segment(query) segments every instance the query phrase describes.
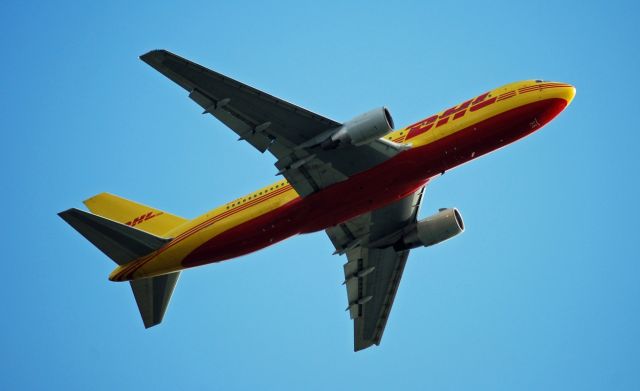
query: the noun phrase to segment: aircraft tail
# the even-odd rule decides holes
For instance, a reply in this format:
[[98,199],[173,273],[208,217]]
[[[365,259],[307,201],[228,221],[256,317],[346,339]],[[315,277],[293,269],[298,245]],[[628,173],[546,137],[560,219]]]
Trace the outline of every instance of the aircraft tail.
[[[126,224],[77,209],[73,208],[59,213],[59,216],[116,263],[121,266],[159,249],[172,239],[159,237]],[[163,317],[178,279],[180,272],[175,272],[170,274],[130,281],[131,286],[146,329],[159,324]]]
[[102,193],[89,198],[83,202],[91,212],[110,219],[139,229],[152,234],[161,236],[166,234],[171,230],[187,222],[188,220],[178,216],[108,193]]

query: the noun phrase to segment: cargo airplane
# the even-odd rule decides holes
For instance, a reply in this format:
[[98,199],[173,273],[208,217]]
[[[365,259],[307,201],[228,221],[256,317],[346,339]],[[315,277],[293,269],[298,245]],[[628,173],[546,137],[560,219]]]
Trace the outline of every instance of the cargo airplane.
[[108,278],[113,281],[129,281],[146,328],[161,322],[180,273],[184,269],[231,259],[256,251],[295,235],[324,230],[335,248],[335,254],[345,254],[344,279],[347,295],[347,308],[354,325],[354,351],[380,343],[410,250],[439,243],[463,232],[464,226],[460,212],[454,208],[443,208],[431,216],[419,221],[418,212],[427,183],[445,171],[500,148],[540,129],[560,113],[573,99],[576,89],[570,84],[537,80],[515,82],[481,94],[404,128],[395,131],[391,115],[385,107],[377,108],[341,123],[304,109],[163,50],[154,50],[140,57],[143,61],[185,89],[192,100],[236,133],[243,140],[262,153],[266,151],[275,156],[277,172],[283,179],[218,207],[194,219],[190,220],[107,193],[99,194],[83,202],[91,213],[73,208],[58,214],[118,265]]

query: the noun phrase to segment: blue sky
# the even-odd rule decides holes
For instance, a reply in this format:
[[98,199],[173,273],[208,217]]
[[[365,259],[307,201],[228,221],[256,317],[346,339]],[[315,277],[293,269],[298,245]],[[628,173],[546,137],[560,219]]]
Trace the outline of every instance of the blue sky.
[[[636,121],[639,62],[637,4],[631,1],[583,2],[532,1],[526,2],[308,2],[111,2],[91,3],[3,1],[0,8],[2,171],[4,217],[3,314],[0,326],[0,389],[176,389],[437,389],[441,390],[640,389],[640,270],[638,254],[638,126]],[[352,325],[347,313],[341,264],[324,233],[298,237],[240,259],[184,272],[162,326],[144,331],[129,286],[106,281],[114,264],[56,217],[56,213],[104,190],[190,218],[274,180],[273,157],[258,154],[189,100],[183,91],[136,58],[154,48],[164,48],[341,122],[379,105],[389,106],[397,125],[406,125],[506,82],[534,78],[570,82],[578,88],[573,104],[545,129],[513,145],[450,172],[430,184],[422,211],[423,217],[440,207],[457,206],[465,217],[467,232],[439,246],[412,251],[382,345],[356,354],[352,350]]]

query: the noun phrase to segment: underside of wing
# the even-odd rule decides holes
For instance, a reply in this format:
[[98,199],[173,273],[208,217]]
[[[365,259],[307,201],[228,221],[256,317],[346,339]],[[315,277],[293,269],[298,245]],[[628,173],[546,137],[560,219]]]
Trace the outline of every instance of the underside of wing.
[[142,60],[189,92],[189,97],[201,106],[205,113],[210,113],[263,153],[274,141],[286,148],[293,148],[322,132],[340,125],[339,123],[282,100],[183,58],[165,50],[155,50],[140,56]]
[[348,301],[348,310],[354,322],[354,350],[358,351],[380,343],[396,294],[410,250],[397,251],[392,245],[379,248],[374,245],[378,239],[391,235],[414,223],[415,223],[424,188],[409,196],[385,207],[357,217],[337,226],[326,230],[338,253],[346,253],[348,260],[344,267]]
[[262,152],[268,151],[276,157],[278,173],[284,176],[301,196],[311,194],[383,162],[401,151],[398,145],[386,140],[375,140],[368,144],[343,149],[325,150],[318,146],[318,142],[329,136],[339,128],[342,124],[280,99],[164,50],[155,50],[141,56],[142,60],[186,90],[190,98],[204,109],[203,113],[211,114],[235,132],[238,136]]
[[354,258],[356,262],[348,262],[344,267],[345,276],[355,276],[359,273],[370,271],[370,273],[361,278],[347,277],[347,291],[350,305],[349,309],[351,317],[354,321],[354,350],[358,351],[380,343],[395,297],[409,253],[409,250],[397,252],[391,247],[384,249],[369,249],[361,248],[353,252],[350,257]]

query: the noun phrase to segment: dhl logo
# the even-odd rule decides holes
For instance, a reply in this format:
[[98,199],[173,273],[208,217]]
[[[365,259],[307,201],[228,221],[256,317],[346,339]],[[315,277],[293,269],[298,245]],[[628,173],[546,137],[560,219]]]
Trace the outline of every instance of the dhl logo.
[[475,98],[469,100],[457,106],[451,108],[438,115],[433,116],[418,122],[408,127],[408,133],[406,139],[410,139],[426,132],[435,127],[437,127],[444,125],[450,121],[453,121],[462,117],[469,111],[473,112],[479,110],[492,104],[499,100],[503,100],[515,96],[515,91],[511,92],[489,98],[490,92],[487,92]]
[[155,215],[152,211],[137,217],[134,219],[128,222],[126,222],[126,225],[132,226],[132,227],[143,222],[151,219],[162,214],[162,212],[156,213]]

